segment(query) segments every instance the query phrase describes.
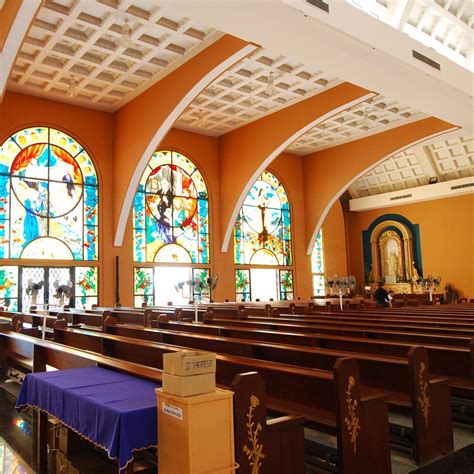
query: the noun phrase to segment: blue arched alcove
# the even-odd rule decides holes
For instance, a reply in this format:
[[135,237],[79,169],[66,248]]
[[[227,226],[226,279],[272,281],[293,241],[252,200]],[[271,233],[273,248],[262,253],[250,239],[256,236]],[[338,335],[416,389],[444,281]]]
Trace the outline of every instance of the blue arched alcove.
[[[414,224],[405,217],[398,214],[385,214],[375,219],[366,230],[362,232],[364,262],[364,274],[366,282],[370,273],[372,265],[372,258],[370,240],[371,235],[376,226],[386,221],[396,221],[403,225],[411,231],[413,239],[413,259],[419,275],[423,276],[422,260],[421,253],[420,228],[418,224]],[[393,226],[388,225],[387,228],[395,231],[401,238],[400,230]]]

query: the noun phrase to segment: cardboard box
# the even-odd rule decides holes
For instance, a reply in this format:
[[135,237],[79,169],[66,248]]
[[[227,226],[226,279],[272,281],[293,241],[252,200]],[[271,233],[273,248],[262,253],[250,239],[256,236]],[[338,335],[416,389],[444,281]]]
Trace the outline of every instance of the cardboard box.
[[216,371],[216,354],[202,351],[181,351],[177,352],[167,353],[163,355],[163,369],[165,373],[182,376],[186,376],[202,374],[215,373]]
[[215,373],[200,374],[198,375],[182,376],[171,374],[164,372],[162,378],[162,387],[164,392],[170,394],[185,397],[213,392],[216,388]]
[[233,392],[216,388],[214,392],[206,394],[183,398],[167,394],[161,389],[155,390],[158,400],[158,474],[235,474],[233,407]]

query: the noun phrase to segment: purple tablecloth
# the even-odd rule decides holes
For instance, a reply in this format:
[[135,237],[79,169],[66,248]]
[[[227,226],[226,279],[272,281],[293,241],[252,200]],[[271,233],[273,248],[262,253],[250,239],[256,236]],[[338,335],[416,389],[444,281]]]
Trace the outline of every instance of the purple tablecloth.
[[29,406],[41,409],[57,418],[66,425],[106,450],[112,459],[118,459],[120,469],[124,469],[133,456],[133,451],[157,445],[157,403],[154,391],[160,384],[110,370],[96,367],[27,374],[23,384],[17,402],[16,409],[20,411]]

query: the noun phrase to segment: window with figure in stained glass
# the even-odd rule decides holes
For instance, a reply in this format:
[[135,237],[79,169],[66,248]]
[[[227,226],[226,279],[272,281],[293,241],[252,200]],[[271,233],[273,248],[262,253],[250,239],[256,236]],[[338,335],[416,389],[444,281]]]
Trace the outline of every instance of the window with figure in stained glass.
[[320,230],[317,235],[312,254],[311,258],[311,262],[313,283],[313,294],[316,296],[323,296],[326,294],[325,283],[325,277],[324,254],[323,241],[322,230]]
[[86,151],[76,140],[61,131],[46,127],[32,127],[18,132],[10,136],[0,147],[0,258],[24,259],[98,260],[98,188],[97,177],[93,163]]
[[[33,304],[67,304],[78,307],[85,307],[98,302],[98,268],[72,265],[59,267],[53,264],[53,260],[69,260],[79,262],[98,260],[98,182],[94,164],[84,147],[68,134],[50,127],[31,127],[15,133],[6,139],[0,147],[0,265],[0,296],[0,305],[10,310],[24,310]],[[13,265],[11,260],[22,260],[38,259],[38,265],[21,266]]]
[[134,261],[142,262],[209,264],[208,202],[208,194],[204,180],[198,168],[185,155],[172,151],[156,151],[150,160],[142,177],[135,197],[133,210],[134,246]]
[[[293,299],[293,273],[291,268],[284,269],[280,267],[291,267],[293,263],[292,259],[291,236],[291,220],[289,200],[285,189],[276,176],[268,171],[264,171],[251,188],[240,210],[234,229],[234,263],[239,266],[248,266],[248,268],[238,268],[235,275],[236,281],[236,299],[245,301],[255,299],[266,300],[278,298],[284,300]],[[257,266],[275,267],[262,270]]]
[[155,152],[146,167],[135,195],[133,210],[133,237],[134,261],[142,263],[154,263],[154,267],[138,267],[134,269],[134,293],[136,306],[159,304],[164,304],[169,301],[176,303],[186,303],[195,297],[199,299],[209,298],[209,294],[197,294],[189,284],[182,284],[200,278],[206,280],[209,276],[210,269],[200,267],[210,264],[209,243],[209,209],[207,189],[202,174],[190,159],[176,151],[164,150]]
[[268,171],[264,171],[249,191],[240,211],[234,229],[234,259],[236,264],[291,266],[292,264],[290,207],[286,191],[278,179]]

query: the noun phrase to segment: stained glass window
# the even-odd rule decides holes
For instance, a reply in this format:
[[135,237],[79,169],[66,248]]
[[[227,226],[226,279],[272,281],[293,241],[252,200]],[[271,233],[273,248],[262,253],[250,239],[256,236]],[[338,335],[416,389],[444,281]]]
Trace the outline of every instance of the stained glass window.
[[287,300],[294,300],[293,293],[293,270],[279,270],[280,282],[280,292],[279,299],[284,301]]
[[75,307],[83,309],[88,308],[95,304],[98,304],[98,267],[75,267]]
[[134,303],[136,307],[140,307],[143,305],[154,305],[154,281],[153,268],[134,268]]
[[236,285],[236,301],[251,301],[250,286],[250,270],[243,270],[239,269],[235,271]]
[[95,168],[88,154],[76,140],[61,131],[46,127],[33,127],[18,132],[9,137],[0,147],[0,258],[60,259],[65,260],[98,260],[98,186]]
[[0,269],[0,304],[5,310],[10,311],[18,311],[18,267],[10,266],[2,266]]
[[235,273],[236,283],[236,301],[248,301],[254,299],[268,300],[269,298],[282,300],[293,299],[293,274],[291,269],[266,269],[250,268],[255,266],[286,267],[292,266],[291,232],[291,220],[288,196],[283,186],[275,176],[268,171],[264,171],[257,180],[250,190],[242,206],[234,228],[234,262],[238,265],[247,265],[251,267],[237,269]]
[[311,264],[313,276],[313,294],[316,296],[324,296],[326,292],[325,287],[325,279],[324,275],[325,271],[324,261],[323,242],[322,230],[320,230],[317,235],[312,254],[311,260]]
[[65,305],[83,309],[88,308],[98,303],[98,267],[58,267],[36,266],[1,266],[0,271],[0,305],[9,311],[27,310],[33,305],[41,307],[46,304],[61,307]]
[[292,265],[290,208],[288,199],[285,189],[276,177],[268,171],[264,171],[251,188],[243,204],[234,229],[234,259],[236,264],[287,266]]
[[185,263],[209,263],[209,243],[208,194],[204,180],[200,172],[194,164],[182,154],[172,151],[157,151],[151,158],[142,177],[135,197],[133,210],[134,248],[134,260],[138,262]]

